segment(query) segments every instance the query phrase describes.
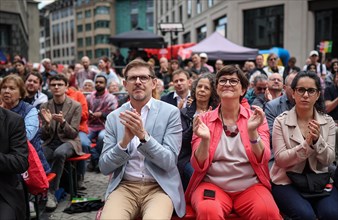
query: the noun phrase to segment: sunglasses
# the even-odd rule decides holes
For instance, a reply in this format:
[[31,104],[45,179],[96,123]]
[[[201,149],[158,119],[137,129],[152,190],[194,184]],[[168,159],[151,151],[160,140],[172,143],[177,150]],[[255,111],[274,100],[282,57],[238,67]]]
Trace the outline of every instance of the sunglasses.
[[269,61],[276,61],[278,59],[276,58],[270,58]]

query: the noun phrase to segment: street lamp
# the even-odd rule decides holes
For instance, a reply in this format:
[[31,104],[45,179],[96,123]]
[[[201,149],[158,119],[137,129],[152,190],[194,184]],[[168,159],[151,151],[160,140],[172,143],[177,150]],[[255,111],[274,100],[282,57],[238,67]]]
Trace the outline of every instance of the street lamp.
[[162,35],[165,35],[168,31],[170,34],[170,43],[171,49],[170,47],[171,60],[173,57],[173,52],[172,54],[173,46],[172,48],[173,36],[172,34],[174,31],[177,36],[178,32],[182,32],[184,31],[184,27],[182,23],[159,23],[159,30],[161,31]]

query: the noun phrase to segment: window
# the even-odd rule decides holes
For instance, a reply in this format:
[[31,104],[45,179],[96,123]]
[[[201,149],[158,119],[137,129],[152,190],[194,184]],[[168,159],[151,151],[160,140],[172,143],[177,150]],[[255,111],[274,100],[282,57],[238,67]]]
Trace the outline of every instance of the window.
[[179,21],[181,21],[182,23],[183,19],[183,7],[181,4],[179,7]]
[[202,7],[201,0],[197,0],[196,5],[196,10],[197,14],[200,14],[202,11]]
[[69,35],[68,32],[69,34],[68,29],[69,31],[68,26],[68,21],[66,21],[65,24],[65,37],[66,43],[69,43]]
[[78,51],[78,60],[82,60],[81,59],[84,55],[83,51]]
[[172,22],[175,22],[176,18],[175,20],[175,11],[173,9],[172,14]]
[[338,48],[335,39],[338,39],[338,33],[337,29],[338,25],[338,8],[332,8],[332,9],[320,11],[316,11],[315,14],[315,43],[314,47],[315,49],[318,44],[319,46],[321,41],[332,41],[334,42],[332,46],[332,51],[328,56],[334,57],[338,57]]
[[191,18],[192,14],[192,0],[187,0],[187,13],[188,19]]
[[284,8],[283,4],[278,6],[266,7],[262,8],[247,10],[244,11],[244,46],[255,48],[266,49],[273,47],[283,47],[284,23]]
[[65,33],[64,24],[62,21],[61,26],[61,44],[64,44],[65,42]]
[[99,6],[95,8],[95,15],[104,14],[109,14],[109,9],[111,8],[104,6]]
[[77,32],[79,33],[83,31],[83,25],[78,25],[77,28]]
[[83,18],[83,13],[81,12],[77,12],[77,19],[80,20]]
[[[71,32],[70,41],[73,42],[74,42],[74,20],[71,20],[70,23],[70,28]],[[72,55],[74,55],[73,53]]]
[[148,29],[152,29],[154,26],[154,24],[153,13],[147,13],[146,16],[146,25]]
[[227,17],[225,16],[220,18],[216,20],[215,20],[214,24],[215,28],[215,32],[216,31],[222,35],[222,36],[227,37]]
[[130,3],[131,13],[133,14],[134,13],[138,13],[138,9],[139,5],[138,4],[138,0],[131,0]]
[[91,10],[86,10],[85,13],[85,18],[90,18],[91,16]]
[[78,38],[77,41],[77,47],[83,47],[83,38]]
[[90,31],[91,29],[91,24],[89,23],[85,25],[85,29],[86,31]]
[[214,4],[214,0],[208,0],[208,7],[211,8]]
[[94,24],[94,28],[96,29],[97,28],[109,28],[109,21],[99,20],[100,21],[96,21]]
[[95,52],[95,58],[99,58],[103,56],[109,56],[109,49],[96,49]]
[[186,43],[190,43],[191,41],[191,39],[190,32],[186,33],[183,35],[183,42]]
[[91,59],[93,58],[92,51],[92,50],[86,50],[86,56],[90,57],[88,58]]
[[109,42],[109,37],[111,36],[107,35],[99,35],[95,36],[95,44],[108,44]]
[[132,28],[136,28],[138,25],[138,14],[131,14],[130,17],[131,15],[130,21],[131,19],[131,26]]
[[87,37],[86,36],[85,41],[86,46],[91,46],[92,44],[92,37]]
[[198,28],[197,29],[197,42],[199,42],[206,38],[206,35],[207,29],[206,25],[204,25]]

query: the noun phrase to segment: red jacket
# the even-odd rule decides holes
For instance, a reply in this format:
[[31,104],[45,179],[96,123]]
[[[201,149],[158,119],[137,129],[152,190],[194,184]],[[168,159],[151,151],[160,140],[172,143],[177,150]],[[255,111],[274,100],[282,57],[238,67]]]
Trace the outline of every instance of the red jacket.
[[68,88],[66,95],[72,99],[80,103],[82,108],[81,121],[80,120],[79,131],[81,131],[87,133],[88,133],[88,126],[87,124],[89,116],[88,107],[86,98],[83,94],[82,92],[75,90],[72,88]]
[[[202,181],[208,170],[213,160],[214,154],[220,140],[221,136],[223,130],[222,123],[218,115],[219,110],[219,106],[214,110],[201,115],[201,119],[208,127],[210,131],[210,137],[209,158],[204,162],[203,167],[200,167],[194,155],[200,143],[201,139],[194,134],[192,140],[192,151],[191,162],[194,172],[191,178],[187,189],[185,194],[186,198],[186,201],[190,203],[191,195],[192,193]],[[241,105],[240,108],[240,113],[238,119],[236,123],[240,132],[241,140],[245,148],[246,153],[252,167],[258,178],[261,183],[269,189],[271,189],[270,179],[268,166],[268,162],[270,158],[269,127],[265,118],[262,125],[258,128],[258,132],[265,147],[263,154],[262,160],[259,162],[252,151],[247,130],[247,123],[252,113],[251,110],[246,108]]]

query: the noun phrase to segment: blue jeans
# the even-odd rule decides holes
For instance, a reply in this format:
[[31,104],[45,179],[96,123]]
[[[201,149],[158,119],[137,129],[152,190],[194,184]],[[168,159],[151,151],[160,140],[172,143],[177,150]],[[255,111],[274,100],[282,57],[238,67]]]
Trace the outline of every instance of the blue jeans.
[[318,219],[324,219],[326,220],[337,219],[338,213],[338,192],[336,187],[333,187],[330,195],[328,196],[317,198],[307,199],[303,198],[297,189],[293,186],[291,184],[287,185],[276,185],[272,184],[272,193],[275,200],[281,212],[287,216],[294,220],[298,219],[315,220],[318,216]]
[[[85,153],[89,153],[90,152],[90,148],[91,142],[89,138],[88,138],[86,133],[81,131],[80,130],[79,135],[82,147],[82,151]],[[77,164],[77,175],[81,175],[84,176],[86,169],[86,161],[79,161]]]
[[97,137],[96,146],[95,148],[90,148],[91,158],[91,163],[92,161],[93,165],[97,165],[100,155],[102,151],[103,145],[103,139],[105,135],[105,130],[101,130],[99,131],[93,131],[89,132],[88,136],[89,140],[91,140]]

